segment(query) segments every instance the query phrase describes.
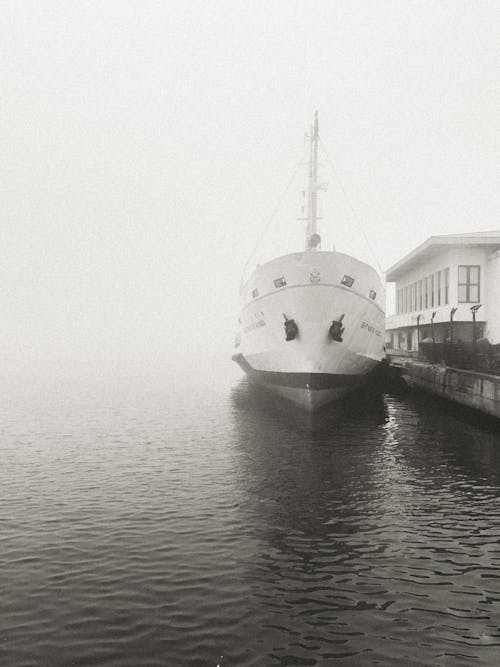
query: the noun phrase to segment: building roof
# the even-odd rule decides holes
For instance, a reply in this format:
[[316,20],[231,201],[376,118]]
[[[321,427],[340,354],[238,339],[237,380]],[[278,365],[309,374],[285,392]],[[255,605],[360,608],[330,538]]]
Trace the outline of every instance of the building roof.
[[444,247],[457,246],[479,247],[480,246],[496,246],[500,248],[500,230],[437,236],[432,236],[400,260],[387,271],[385,279],[389,282],[395,282],[408,271],[412,269],[417,265],[429,259],[433,256],[438,254]]

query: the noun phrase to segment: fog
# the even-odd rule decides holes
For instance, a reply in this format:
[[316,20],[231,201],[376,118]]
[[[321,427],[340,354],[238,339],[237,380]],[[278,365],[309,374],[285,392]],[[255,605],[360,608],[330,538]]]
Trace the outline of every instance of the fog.
[[430,235],[498,228],[500,157],[500,7],[497,2],[329,2],[147,2],[3,2],[1,14],[1,239],[0,250],[2,333],[0,360],[4,379],[38,386],[71,378],[142,376],[169,382],[196,372],[208,377],[220,368],[232,374],[230,357],[238,310],[240,273],[282,197],[282,202],[263,241],[301,239],[300,206],[306,171],[300,168],[285,196],[281,196],[303,155],[303,136],[318,108],[322,141],[341,181],[337,182],[325,153],[322,157],[322,179],[329,184],[323,198],[323,245],[351,252],[384,270]]

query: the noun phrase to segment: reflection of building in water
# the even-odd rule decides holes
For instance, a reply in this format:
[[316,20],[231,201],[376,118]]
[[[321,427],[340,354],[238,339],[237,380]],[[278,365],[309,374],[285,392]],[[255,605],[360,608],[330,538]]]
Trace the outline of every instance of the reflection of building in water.
[[476,338],[486,336],[491,343],[500,343],[500,231],[431,237],[392,267],[387,273],[386,281],[396,283],[396,313],[386,319],[386,346],[388,350],[418,351],[418,342],[426,338],[439,343],[446,342],[452,336],[455,341],[472,342],[474,334],[472,308],[477,305],[477,321]]
[[434,398],[422,394],[406,396],[404,404],[390,401],[388,406],[389,414],[397,426],[395,435],[397,455],[416,483],[428,492],[434,489],[437,495],[449,484],[454,485],[454,493],[460,491],[461,484],[466,495],[469,483],[496,487],[500,487],[500,454],[498,426],[495,421],[469,413],[464,414],[463,407],[450,404],[436,403]]

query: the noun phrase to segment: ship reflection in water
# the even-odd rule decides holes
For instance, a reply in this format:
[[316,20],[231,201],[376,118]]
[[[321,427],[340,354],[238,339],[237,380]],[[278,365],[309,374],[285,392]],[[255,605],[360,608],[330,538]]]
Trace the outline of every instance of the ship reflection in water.
[[497,665],[500,644],[500,439],[496,427],[471,421],[458,412],[419,397],[358,394],[312,415],[284,407],[242,381],[232,391],[215,377],[202,382],[197,374],[196,382],[114,393],[71,395],[55,402],[47,395],[29,403],[4,402],[0,407],[3,434],[0,472],[1,544],[0,665],[115,665],[131,667],[163,665],[241,667],[253,665]]
[[500,485],[500,438],[491,422],[487,428],[459,418],[452,410],[421,398],[400,400],[394,396],[361,395],[311,416],[283,410],[283,403],[274,404],[258,390],[243,383],[232,392],[233,414],[239,462],[239,486],[244,490],[247,521],[263,548],[246,567],[256,614],[261,616],[260,638],[277,664],[465,664],[497,664],[500,641]]

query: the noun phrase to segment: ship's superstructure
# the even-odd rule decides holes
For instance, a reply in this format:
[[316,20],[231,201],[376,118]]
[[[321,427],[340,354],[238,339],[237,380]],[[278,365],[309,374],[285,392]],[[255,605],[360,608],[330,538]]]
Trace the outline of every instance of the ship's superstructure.
[[321,250],[321,239],[317,231],[318,211],[318,149],[319,133],[317,113],[309,137],[309,175],[308,179],[305,250],[278,257],[256,268],[241,287],[242,308],[239,317],[239,330],[236,336],[233,358],[252,380],[263,384],[302,407],[314,410],[364,383],[367,375],[383,358],[385,305],[383,285],[375,269],[353,257],[339,252]]

